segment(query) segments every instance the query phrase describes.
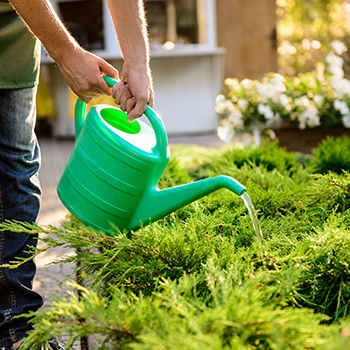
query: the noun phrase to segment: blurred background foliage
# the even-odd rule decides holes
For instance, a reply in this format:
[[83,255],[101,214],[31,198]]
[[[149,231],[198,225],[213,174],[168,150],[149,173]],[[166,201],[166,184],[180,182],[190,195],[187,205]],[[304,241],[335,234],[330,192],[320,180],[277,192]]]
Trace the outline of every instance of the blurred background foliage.
[[[277,31],[279,45],[278,49],[280,73],[290,76],[311,71],[315,69],[316,65],[323,61],[325,56],[329,50],[330,43],[336,39],[342,42],[349,48],[350,46],[350,2],[343,0],[277,0]],[[344,61],[345,78],[350,78],[350,49],[343,55]]]

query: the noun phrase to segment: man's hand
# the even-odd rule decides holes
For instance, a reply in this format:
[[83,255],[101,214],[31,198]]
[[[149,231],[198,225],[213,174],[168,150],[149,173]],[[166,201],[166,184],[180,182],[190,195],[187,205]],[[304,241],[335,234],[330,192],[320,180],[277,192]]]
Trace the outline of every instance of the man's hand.
[[118,79],[118,72],[110,65],[102,59],[92,54],[81,48],[65,27],[58,16],[49,0],[10,0],[12,4],[29,28],[42,42],[52,59],[56,61],[64,78],[73,91],[85,102],[90,102],[93,98],[97,98],[104,94],[111,95],[111,90],[101,76],[101,73]]
[[56,60],[56,61],[64,78],[74,93],[82,100],[87,103],[94,99],[101,97],[101,95],[111,95],[111,89],[104,80],[101,75],[102,74],[118,79],[118,71],[112,66],[102,59],[80,48],[75,48],[74,53],[75,54],[65,55],[63,60]]
[[[58,65],[64,78],[73,91],[85,102],[90,102],[93,98],[97,98],[104,94],[111,95],[111,90],[102,78],[101,73],[118,79],[118,73],[115,69],[102,59],[82,49],[62,23],[49,0],[10,0],[12,4],[29,28],[41,41],[52,58]],[[143,5],[143,0],[107,0],[108,5],[112,16],[124,59],[124,63],[122,80],[124,84],[120,83],[112,90],[116,100],[128,114],[128,119],[132,121],[144,113],[147,103],[153,106],[153,92],[152,81],[149,66],[149,47],[147,33],[146,22]]]
[[151,74],[145,69],[138,72],[134,70],[128,70],[124,64],[122,80],[112,88],[112,95],[117,103],[123,111],[126,111],[128,115],[127,119],[131,122],[137,118],[142,116],[148,104],[153,108],[154,96]]
[[147,26],[144,8],[143,0],[107,0],[108,5],[113,19],[124,61],[123,71],[120,83],[113,87],[112,91],[112,95],[115,99],[116,103],[120,105],[122,110],[126,111],[128,115],[128,120],[132,121],[142,115],[146,109],[147,103],[151,106],[153,106],[154,93],[150,69],[149,45],[147,31]]

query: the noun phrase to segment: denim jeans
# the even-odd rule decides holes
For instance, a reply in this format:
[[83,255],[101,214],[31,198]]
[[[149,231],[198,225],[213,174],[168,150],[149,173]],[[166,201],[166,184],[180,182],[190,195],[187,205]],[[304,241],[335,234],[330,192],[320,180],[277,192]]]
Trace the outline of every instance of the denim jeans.
[[[41,191],[38,176],[40,164],[40,151],[34,131],[36,112],[35,106],[36,88],[13,90],[0,89],[0,222],[7,220],[15,220],[32,223],[36,223],[41,201]],[[31,310],[35,311],[43,305],[43,297],[32,290],[32,284],[36,269],[33,259],[32,260],[17,268],[11,269],[0,267],[0,347],[8,347],[15,342],[25,337],[27,332],[33,328],[26,318],[13,318],[14,316],[26,313]],[[36,246],[37,238],[32,234],[6,231],[0,233],[0,264],[5,264],[13,261],[18,257],[28,257],[28,246]]]

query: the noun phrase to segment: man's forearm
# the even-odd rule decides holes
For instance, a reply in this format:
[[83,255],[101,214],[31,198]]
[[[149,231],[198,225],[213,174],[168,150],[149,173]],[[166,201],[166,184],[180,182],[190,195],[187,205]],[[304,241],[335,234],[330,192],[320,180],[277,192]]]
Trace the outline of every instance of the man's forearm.
[[59,18],[48,0],[10,0],[15,9],[33,33],[38,37],[45,47],[51,57],[55,60],[59,60],[67,51],[76,49],[78,45],[74,39],[66,29]]
[[[110,65],[100,58],[82,49],[66,29],[54,10],[49,0],[10,0],[14,7],[33,33],[40,39],[50,55],[57,63],[64,78],[73,91],[84,101],[88,102],[93,98],[97,98],[103,93],[110,94],[110,90],[102,78],[100,73],[114,77],[118,77],[118,72]],[[118,37],[124,60],[122,79],[130,93],[128,109],[130,120],[143,114],[147,101],[152,105],[153,95],[152,79],[149,64],[149,48],[145,15],[144,17],[143,0],[106,0],[110,10]],[[115,92],[116,100],[119,99],[119,93]]]
[[140,68],[149,66],[149,48],[147,30],[142,0],[107,0],[108,5],[111,13],[124,59],[127,65],[139,66]]
[[148,104],[153,107],[153,98],[154,94],[150,67],[149,46],[146,23],[143,4],[143,0],[106,0],[108,4],[113,20],[119,41],[124,61],[121,82],[115,85],[112,92],[116,102],[124,110],[128,112],[128,120],[132,121],[143,114]]

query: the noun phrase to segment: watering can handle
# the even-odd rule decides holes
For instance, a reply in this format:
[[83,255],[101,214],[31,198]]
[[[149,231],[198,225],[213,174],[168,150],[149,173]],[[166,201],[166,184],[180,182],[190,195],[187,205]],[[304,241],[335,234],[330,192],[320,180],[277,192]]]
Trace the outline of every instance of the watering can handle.
[[[158,152],[160,157],[165,158],[167,154],[167,148],[168,144],[167,135],[163,121],[160,117],[151,107],[147,105],[144,115],[148,118],[153,128],[155,134],[156,140],[156,145],[154,149]],[[86,116],[86,103],[79,98],[78,97],[75,107],[75,131],[76,135],[75,138],[77,139],[80,132],[84,124]],[[102,76],[110,88],[119,82],[115,79],[107,76]]]

